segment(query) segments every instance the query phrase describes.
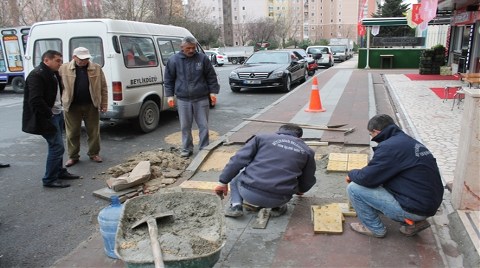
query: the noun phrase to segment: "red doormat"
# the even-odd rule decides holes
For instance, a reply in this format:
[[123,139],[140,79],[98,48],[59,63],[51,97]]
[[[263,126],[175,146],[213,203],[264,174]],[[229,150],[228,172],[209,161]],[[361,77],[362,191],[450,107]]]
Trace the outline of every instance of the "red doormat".
[[446,98],[445,97],[446,93],[445,88],[430,88],[438,97],[442,99],[453,99],[456,92],[457,91],[456,88],[450,88],[446,97]]
[[460,79],[456,76],[452,75],[430,75],[412,74],[404,74],[411,80],[417,81],[426,80],[458,80]]

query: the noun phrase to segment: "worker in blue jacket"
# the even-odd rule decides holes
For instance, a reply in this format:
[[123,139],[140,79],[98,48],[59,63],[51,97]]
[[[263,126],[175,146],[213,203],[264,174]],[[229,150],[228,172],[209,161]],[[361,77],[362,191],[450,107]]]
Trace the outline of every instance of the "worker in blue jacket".
[[373,148],[374,153],[373,157],[366,167],[350,171],[346,179],[349,184],[347,190],[350,201],[362,223],[351,223],[351,229],[362,234],[380,238],[386,236],[386,227],[380,219],[379,214],[383,214],[393,220],[401,223],[400,232],[407,236],[412,236],[429,227],[430,223],[425,219],[434,215],[442,202],[444,189],[436,160],[430,151],[421,143],[406,134],[396,125],[391,117],[380,113],[369,120],[367,128],[374,142],[378,143],[377,147]]
[[209,136],[208,121],[210,105],[215,106],[216,100],[216,96],[219,92],[220,88],[215,70],[209,59],[205,54],[197,52],[197,41],[193,36],[188,36],[182,39],[181,48],[181,52],[170,57],[166,65],[164,77],[165,95],[167,99],[169,107],[173,108],[175,105],[174,95],[176,98],[179,118],[182,135],[182,146],[180,156],[184,157],[188,157],[193,154],[193,147],[192,126],[194,118],[199,130],[199,148],[200,150],[209,145]]
[[316,166],[313,150],[302,141],[303,129],[293,124],[287,124],[281,126],[275,134],[263,134],[252,137],[230,160],[219,177],[219,184],[214,190],[222,198],[228,194],[228,184],[230,184],[231,192],[230,207],[225,211],[225,216],[234,217],[239,217],[243,215],[242,205],[244,201],[251,205],[259,207],[272,208],[272,216],[279,216],[285,213],[287,209],[287,203],[294,194],[302,195],[313,187],[316,182],[315,174]]

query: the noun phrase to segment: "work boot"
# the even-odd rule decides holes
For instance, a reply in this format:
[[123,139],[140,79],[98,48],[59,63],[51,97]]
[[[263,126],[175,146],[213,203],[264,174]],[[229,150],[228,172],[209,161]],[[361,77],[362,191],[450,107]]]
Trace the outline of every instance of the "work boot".
[[287,211],[287,204],[285,204],[279,207],[272,208],[270,214],[273,217],[278,217],[286,213]]
[[386,236],[386,231],[382,234],[376,234],[371,231],[361,223],[351,223],[350,226],[351,229],[356,232],[364,235],[373,237],[378,238],[382,238]]
[[243,216],[243,212],[242,205],[235,205],[237,206],[232,206],[228,207],[225,211],[225,216],[229,217],[233,217],[235,218]]
[[421,231],[426,229],[430,227],[430,223],[426,220],[423,220],[421,221],[416,222],[412,225],[402,224],[402,225],[399,230],[401,233],[408,237],[414,236],[415,235]]

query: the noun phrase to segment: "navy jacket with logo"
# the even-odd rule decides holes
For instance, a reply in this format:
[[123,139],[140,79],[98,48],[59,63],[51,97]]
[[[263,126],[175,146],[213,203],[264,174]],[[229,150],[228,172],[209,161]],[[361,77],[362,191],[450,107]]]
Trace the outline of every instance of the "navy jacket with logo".
[[166,97],[176,96],[179,99],[187,101],[193,101],[205,98],[208,98],[210,93],[218,94],[220,88],[214,68],[209,59],[205,54],[196,52],[192,57],[187,57],[184,53],[180,52],[170,57],[165,68],[164,81]]
[[264,134],[255,136],[248,141],[230,160],[224,169],[219,180],[222,183],[227,184],[243,169],[242,183],[247,187],[262,193],[266,196],[285,196],[290,198],[297,192],[307,192],[316,182],[315,173],[316,169],[316,165],[314,157],[314,151],[304,143],[302,139],[297,137],[291,131],[279,131],[275,134]]
[[378,143],[378,147],[374,148],[374,153],[373,157],[366,167],[350,171],[348,175],[351,180],[356,183],[365,187],[372,188],[383,186],[387,191],[391,193],[405,211],[422,216],[434,216],[442,201],[444,189],[436,161],[431,152],[422,144],[406,134],[396,125],[393,124],[388,126],[384,129],[376,136],[371,140]]

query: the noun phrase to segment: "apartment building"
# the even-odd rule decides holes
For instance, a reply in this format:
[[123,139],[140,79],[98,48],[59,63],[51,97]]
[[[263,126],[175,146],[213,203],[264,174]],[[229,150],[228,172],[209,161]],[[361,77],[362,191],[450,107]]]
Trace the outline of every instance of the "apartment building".
[[[359,3],[363,0],[198,0],[203,4],[207,4],[212,6],[212,11],[215,10],[215,14],[211,15],[218,18],[218,24],[221,29],[222,34],[221,38],[227,46],[239,46],[244,45],[248,42],[246,32],[249,27],[254,27],[253,22],[259,19],[266,18],[272,18],[278,25],[289,30],[286,37],[301,40],[308,39],[315,41],[322,39],[339,38],[344,38],[357,39],[357,26],[359,10]],[[367,14],[376,4],[376,0],[367,0],[366,9]]]

